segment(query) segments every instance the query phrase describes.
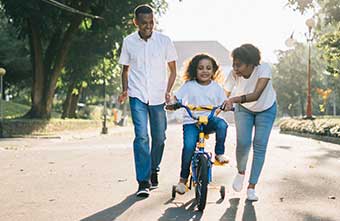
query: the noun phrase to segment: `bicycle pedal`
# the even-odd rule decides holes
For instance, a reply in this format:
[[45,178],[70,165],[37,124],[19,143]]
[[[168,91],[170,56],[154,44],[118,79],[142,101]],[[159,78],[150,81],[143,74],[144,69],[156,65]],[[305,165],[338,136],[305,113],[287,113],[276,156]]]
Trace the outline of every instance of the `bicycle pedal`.
[[223,166],[229,163],[230,162],[226,162],[222,163],[216,160],[212,163],[216,166]]

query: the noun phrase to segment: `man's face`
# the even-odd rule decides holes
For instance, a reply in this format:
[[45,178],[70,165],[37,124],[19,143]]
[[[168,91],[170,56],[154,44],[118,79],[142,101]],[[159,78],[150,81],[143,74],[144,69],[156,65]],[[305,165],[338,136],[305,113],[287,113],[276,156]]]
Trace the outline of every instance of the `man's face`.
[[139,14],[137,18],[135,20],[135,25],[138,27],[139,31],[140,34],[142,38],[149,38],[151,35],[153,30],[154,24],[153,14],[151,13],[147,13],[149,14]]

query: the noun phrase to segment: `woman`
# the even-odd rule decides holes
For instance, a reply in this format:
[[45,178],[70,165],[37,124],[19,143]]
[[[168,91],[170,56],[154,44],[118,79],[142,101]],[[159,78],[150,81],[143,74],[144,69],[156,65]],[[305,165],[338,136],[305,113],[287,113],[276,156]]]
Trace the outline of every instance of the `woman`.
[[[253,158],[247,193],[247,199],[253,201],[257,201],[258,197],[255,191],[255,187],[257,183],[263,166],[269,137],[276,115],[276,94],[273,88],[271,79],[272,75],[270,66],[264,63],[260,64],[261,57],[259,49],[250,44],[245,44],[233,50],[232,54],[233,64],[233,69],[226,81],[226,89],[228,98],[223,104],[223,109],[230,110],[235,104],[235,121],[237,136],[236,155],[238,172],[233,182],[233,189],[238,192],[242,191],[245,175],[247,162],[252,140],[252,132],[254,127],[253,150]],[[234,96],[229,97],[232,91]]]

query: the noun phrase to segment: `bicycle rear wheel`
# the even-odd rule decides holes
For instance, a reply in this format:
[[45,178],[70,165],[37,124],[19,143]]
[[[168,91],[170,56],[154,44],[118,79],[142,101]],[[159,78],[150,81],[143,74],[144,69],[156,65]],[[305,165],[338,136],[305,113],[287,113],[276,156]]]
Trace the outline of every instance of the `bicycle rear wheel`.
[[202,154],[201,153],[198,157],[198,164],[196,169],[197,181],[195,187],[195,193],[197,206],[200,211],[203,211],[206,205],[207,196],[208,188],[208,159]]

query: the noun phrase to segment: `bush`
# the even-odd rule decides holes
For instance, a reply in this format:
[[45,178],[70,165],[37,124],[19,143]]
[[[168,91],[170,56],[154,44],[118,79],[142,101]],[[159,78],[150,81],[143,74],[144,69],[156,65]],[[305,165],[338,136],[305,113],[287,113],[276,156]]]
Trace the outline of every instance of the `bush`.
[[314,120],[294,119],[285,119],[281,121],[279,125],[282,132],[293,132],[311,134],[323,136],[335,137],[340,138],[340,119],[338,118],[319,118]]

